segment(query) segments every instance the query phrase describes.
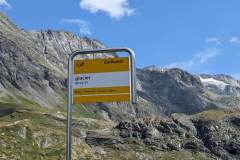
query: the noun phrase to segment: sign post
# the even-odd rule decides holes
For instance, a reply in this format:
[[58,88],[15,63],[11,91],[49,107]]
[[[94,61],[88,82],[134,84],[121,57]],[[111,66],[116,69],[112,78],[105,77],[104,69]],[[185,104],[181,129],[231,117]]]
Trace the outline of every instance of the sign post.
[[[76,104],[92,102],[102,102],[127,101],[132,103],[136,103],[136,94],[135,71],[135,57],[134,53],[131,49],[127,48],[120,48],[116,49],[103,49],[95,50],[77,51],[69,55],[68,64],[68,88],[67,111],[67,145],[66,147],[67,151],[66,160],[72,160],[72,105]],[[75,60],[73,59],[78,55],[88,54],[111,53],[115,52],[128,52],[128,57],[111,58],[99,59]]]

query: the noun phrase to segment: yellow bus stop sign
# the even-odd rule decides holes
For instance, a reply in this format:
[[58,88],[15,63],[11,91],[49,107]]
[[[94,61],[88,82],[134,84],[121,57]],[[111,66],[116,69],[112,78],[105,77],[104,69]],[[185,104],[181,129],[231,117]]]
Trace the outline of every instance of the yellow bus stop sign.
[[118,58],[96,59],[78,60],[74,60],[73,76],[73,104],[87,103],[92,102],[103,102],[124,101],[130,101],[131,97],[130,90],[130,76],[131,76],[129,64],[129,57],[124,57],[122,58]]
[[[77,51],[69,55],[68,62],[68,87],[67,110],[67,129],[66,160],[72,160],[72,104],[86,103],[91,102],[100,102],[127,101],[136,104],[136,79],[135,60],[135,56],[134,51],[129,48],[115,48],[111,49],[105,49],[89,50]],[[95,59],[85,60],[73,60],[77,55],[98,54],[107,53],[111,54],[117,52],[115,53],[124,52],[128,53],[128,57],[118,58]]]

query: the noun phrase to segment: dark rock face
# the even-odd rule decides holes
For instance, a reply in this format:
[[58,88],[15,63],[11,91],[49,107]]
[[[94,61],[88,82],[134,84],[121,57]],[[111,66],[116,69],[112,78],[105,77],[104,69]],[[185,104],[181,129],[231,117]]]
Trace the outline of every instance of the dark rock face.
[[119,135],[127,145],[127,142],[131,139],[136,139],[138,143],[142,144],[146,147],[150,148],[154,150],[165,151],[178,151],[187,149],[195,152],[206,153],[212,155],[212,157],[224,159],[229,160],[236,159],[240,159],[239,145],[240,139],[239,135],[240,133],[239,126],[235,126],[239,124],[239,115],[230,115],[218,120],[210,120],[194,116],[190,117],[184,115],[174,114],[171,118],[149,119],[145,119],[126,121],[120,122],[115,128],[119,131]]
[[102,134],[98,132],[89,131],[87,134],[86,141],[86,143],[91,145],[94,146],[99,146],[96,144],[102,144],[100,145],[105,146],[105,148],[121,150],[126,150],[128,149],[127,145],[125,145],[123,141],[118,137],[107,135]]
[[[145,116],[155,115],[159,113],[163,113],[168,115],[176,112],[180,113],[191,114],[200,112],[204,110],[221,108],[224,109],[235,109],[240,107],[239,88],[240,88],[239,81],[232,78],[232,77],[224,75],[192,75],[187,72],[180,69],[175,68],[171,69],[164,69],[158,68],[154,66],[150,66],[143,69],[137,69],[137,84],[138,94],[140,98],[138,106],[139,112]],[[145,110],[147,107],[148,111]]]
[[[163,119],[153,120],[146,120],[148,119],[142,120],[135,120],[128,122],[120,122],[116,127],[120,132],[120,136],[124,138],[134,137],[135,138],[141,141],[147,146],[153,149],[164,151],[165,150],[171,151],[174,150],[180,150],[181,148],[190,149],[194,149],[197,151],[204,151],[208,150],[199,139],[196,138],[196,133],[190,131],[192,130],[181,127],[171,119],[167,118],[161,118]],[[192,129],[195,126],[191,126]]]
[[230,118],[227,118],[223,120],[219,121],[207,121],[199,120],[194,122],[195,125],[198,131],[198,137],[201,138],[204,143],[205,146],[214,154],[218,157],[222,158],[223,159],[238,159],[240,158],[239,149],[240,136],[239,135],[240,131],[239,128],[234,124],[238,121],[235,121],[236,119],[238,120],[240,118],[234,117]]
[[138,80],[138,93],[140,97],[154,104],[155,108],[157,108],[163,112],[167,113],[180,112],[188,114],[196,113],[205,109],[214,108],[217,106],[207,99],[206,99],[204,95],[205,93],[205,89],[201,82],[199,78],[179,69],[156,70],[150,70],[149,69],[138,70],[137,74]]

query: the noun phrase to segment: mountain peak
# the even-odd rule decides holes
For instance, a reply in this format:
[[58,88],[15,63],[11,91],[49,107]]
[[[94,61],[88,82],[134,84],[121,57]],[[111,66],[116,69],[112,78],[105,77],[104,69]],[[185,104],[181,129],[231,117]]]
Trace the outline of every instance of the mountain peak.
[[144,67],[143,70],[148,71],[155,71],[164,72],[168,69],[165,68],[162,68],[158,67],[155,65],[149,65],[151,66]]

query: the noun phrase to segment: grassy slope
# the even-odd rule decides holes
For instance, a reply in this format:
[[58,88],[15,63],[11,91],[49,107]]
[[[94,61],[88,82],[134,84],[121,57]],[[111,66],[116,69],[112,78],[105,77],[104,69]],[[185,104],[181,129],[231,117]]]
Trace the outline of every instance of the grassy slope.
[[[43,160],[53,160],[64,159],[65,155],[66,127],[66,113],[37,106],[31,105],[22,106],[22,105],[6,103],[0,103],[0,109],[6,111],[0,113],[0,159],[22,160],[28,159]],[[103,120],[99,114],[97,108],[81,105],[73,106],[74,122],[74,140],[73,151],[74,159],[101,159],[122,160],[126,159],[131,160],[139,159],[142,154],[153,157],[154,159],[165,160],[170,160],[177,159],[181,160],[194,159],[198,160],[207,159],[206,155],[203,155],[199,153],[192,153],[187,150],[164,152],[156,152],[146,149],[145,153],[138,153],[134,149],[128,151],[112,150],[104,157],[97,157],[91,147],[86,144],[80,132],[83,132],[89,130],[98,130],[106,128],[110,128],[114,126],[114,124]],[[232,113],[219,110],[210,110],[192,116],[204,119],[221,119],[225,117],[237,113],[231,112]]]
[[[65,117],[66,113],[37,106],[31,106],[27,105],[23,107],[23,106],[16,104],[4,103],[0,103],[0,109],[5,111],[0,114],[0,159],[7,159],[16,160],[22,159],[51,160],[64,159],[65,154],[66,126],[66,121]],[[85,131],[89,129],[99,129],[103,128],[107,126],[111,126],[112,124],[101,119],[100,115],[97,115],[93,108],[86,107],[86,106],[81,105],[75,107],[73,111],[74,113],[74,131]],[[94,155],[90,147],[84,142],[79,133],[74,133],[75,136],[74,141],[73,152],[75,159],[84,158],[93,159]]]

